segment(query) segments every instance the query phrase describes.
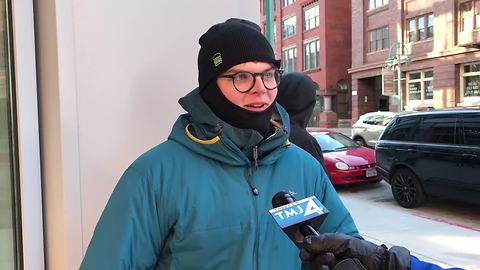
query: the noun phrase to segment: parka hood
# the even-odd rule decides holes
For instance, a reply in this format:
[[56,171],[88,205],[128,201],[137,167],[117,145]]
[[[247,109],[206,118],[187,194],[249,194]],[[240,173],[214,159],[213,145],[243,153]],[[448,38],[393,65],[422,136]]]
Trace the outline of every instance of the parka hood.
[[256,145],[258,152],[258,160],[259,164],[270,164],[274,162],[289,144],[288,138],[288,134],[290,130],[289,119],[287,112],[277,104],[271,121],[275,126],[275,132],[267,138],[264,138],[257,130],[236,128],[223,121],[215,115],[201,97],[198,88],[192,91],[180,99],[179,103],[188,113],[179,116],[168,138],[181,144],[199,154],[230,165],[244,166],[252,162],[253,149]]

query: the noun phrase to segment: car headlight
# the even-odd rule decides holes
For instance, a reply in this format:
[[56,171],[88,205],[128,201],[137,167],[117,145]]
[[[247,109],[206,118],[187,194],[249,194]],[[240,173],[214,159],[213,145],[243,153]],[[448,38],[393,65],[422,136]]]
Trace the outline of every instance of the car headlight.
[[349,165],[345,164],[347,163],[341,162],[336,162],[335,164],[336,168],[340,169],[341,170],[348,170],[350,169]]

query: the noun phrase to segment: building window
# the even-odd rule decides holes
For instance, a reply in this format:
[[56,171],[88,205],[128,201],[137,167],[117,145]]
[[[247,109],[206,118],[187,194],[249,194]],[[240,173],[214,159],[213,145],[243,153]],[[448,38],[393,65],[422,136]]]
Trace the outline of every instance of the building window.
[[370,52],[373,52],[381,50],[386,49],[389,47],[389,34],[388,27],[385,27],[377,29],[370,31],[369,32],[369,36]]
[[432,14],[428,14],[426,15],[427,21],[427,38],[433,38],[434,34],[434,19],[433,12]]
[[304,70],[310,70],[319,68],[319,49],[320,43],[319,39],[315,39],[317,40],[311,40],[304,43]]
[[418,40],[424,40],[426,36],[425,33],[425,18],[422,16],[417,18],[417,24],[418,30],[417,28],[418,34]]
[[421,71],[412,72],[408,73],[407,77],[408,79],[408,101],[424,101],[433,99],[433,70],[425,70]]
[[427,14],[407,19],[407,36],[408,42],[412,42],[424,40],[433,38],[434,18],[432,13]]
[[461,66],[462,75],[461,86],[461,91],[465,99],[471,99],[469,98],[480,99],[480,62],[472,63]]
[[282,38],[284,38],[284,39],[295,35],[296,31],[296,16],[292,16],[288,18],[283,20],[282,23]]
[[[276,23],[277,22],[273,21],[273,31],[274,45],[276,42]],[[264,28],[264,32],[263,32],[265,35],[266,37],[267,27],[266,23],[263,24]]]
[[289,47],[291,48],[283,49],[282,52],[282,69],[283,69],[285,73],[293,72],[296,71],[297,53],[297,48],[295,47]]
[[295,2],[295,0],[282,0],[282,7],[285,7]]
[[273,31],[274,41],[274,45],[276,42],[276,23],[274,20],[273,27]]
[[368,9],[370,10],[374,9],[387,5],[389,1],[387,0],[369,0],[369,5]]
[[410,19],[408,19],[408,29],[407,27],[408,35],[408,42],[416,41],[416,19],[414,18]]
[[313,5],[315,6],[311,6],[304,9],[304,31],[306,31],[319,26],[319,5],[317,4]]
[[459,22],[460,32],[470,31],[480,28],[480,0],[471,1],[463,2],[459,4]]

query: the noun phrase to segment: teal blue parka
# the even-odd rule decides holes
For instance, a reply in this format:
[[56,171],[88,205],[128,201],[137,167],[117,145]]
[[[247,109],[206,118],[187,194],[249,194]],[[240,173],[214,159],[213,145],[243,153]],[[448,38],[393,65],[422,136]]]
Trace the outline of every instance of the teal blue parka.
[[201,99],[196,89],[178,101],[189,114],[181,115],[174,125],[168,140],[146,152],[129,166],[115,188],[99,220],[80,269],[246,269],[287,269],[291,270],[302,269],[298,249],[275,223],[268,210],[272,208],[271,199],[278,191],[294,191],[298,199],[315,195],[330,212],[319,232],[341,232],[358,237],[358,231],[348,211],[344,206],[319,163],[311,156],[296,146],[288,142],[289,120],[286,111],[277,103],[275,115],[281,120],[274,134],[265,139],[256,131],[232,127],[218,118]]

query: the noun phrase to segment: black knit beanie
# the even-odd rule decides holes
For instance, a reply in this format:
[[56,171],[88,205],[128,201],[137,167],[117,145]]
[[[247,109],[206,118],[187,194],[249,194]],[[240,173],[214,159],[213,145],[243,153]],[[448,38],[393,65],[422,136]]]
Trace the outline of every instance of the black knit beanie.
[[271,131],[269,121],[274,109],[275,102],[265,110],[261,112],[253,112],[240,107],[232,103],[226,98],[218,87],[216,81],[217,77],[232,67],[239,64],[252,61],[270,63],[275,67],[280,68],[280,60],[276,60],[272,47],[262,33],[260,27],[254,23],[246,20],[238,19],[233,18],[213,26],[204,34],[200,37],[199,42],[201,46],[198,57],[198,65],[199,73],[198,77],[200,94],[206,103],[219,118],[233,126],[244,129],[252,129],[256,130],[265,137],[269,135]]
[[221,23],[217,24],[209,28],[207,32],[200,37],[199,42],[201,47],[198,56],[198,79],[200,91],[202,91],[212,80],[216,80],[217,77],[232,67],[239,64],[251,61],[265,62],[274,64],[278,68],[280,68],[280,60],[276,60],[274,52],[268,41],[262,33],[260,27],[256,24],[247,20],[233,18]]

